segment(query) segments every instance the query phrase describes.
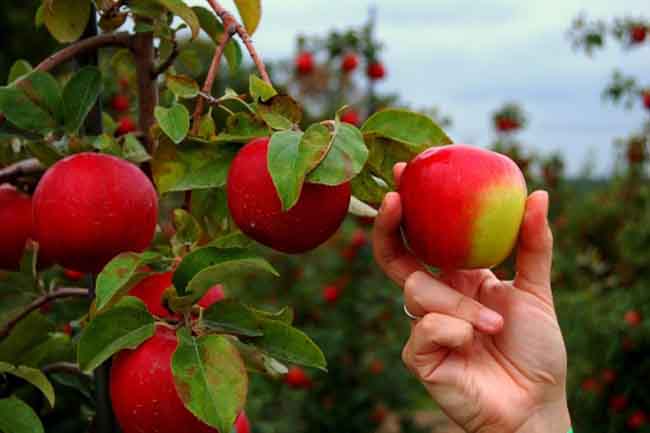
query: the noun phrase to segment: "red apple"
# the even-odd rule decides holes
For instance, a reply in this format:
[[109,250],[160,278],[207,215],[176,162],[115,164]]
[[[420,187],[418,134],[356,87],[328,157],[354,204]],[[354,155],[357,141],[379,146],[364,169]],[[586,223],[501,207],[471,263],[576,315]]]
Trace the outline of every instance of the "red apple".
[[629,416],[626,423],[628,427],[633,430],[637,430],[644,426],[647,422],[647,417],[645,413],[641,410],[637,410]]
[[649,110],[650,110],[650,90],[646,90],[642,92],[643,103],[644,107]]
[[525,179],[516,164],[506,156],[484,149],[463,145],[451,145],[428,149],[414,158],[406,167],[402,175],[399,191],[402,199],[404,232],[410,248],[425,263],[443,269],[467,269],[492,267],[500,263],[509,255],[515,244],[524,213],[527,194]]
[[73,332],[73,329],[70,323],[66,323],[63,327],[63,331],[66,335],[71,336],[72,336]]
[[136,124],[132,118],[128,116],[123,116],[125,117],[120,118],[118,122],[118,126],[116,130],[116,133],[118,136],[126,134],[130,132],[134,132],[137,128]]
[[[129,291],[129,295],[137,297],[143,301],[150,313],[156,316],[164,318],[179,317],[166,309],[163,303],[163,296],[166,289],[172,285],[173,272],[165,272],[151,275],[146,277],[142,280]],[[223,286],[218,284],[208,290],[197,304],[203,308],[207,308],[213,304],[220,301],[224,298]]]
[[644,41],[646,37],[647,31],[646,27],[642,25],[635,25],[630,28],[630,35],[632,43],[636,44],[640,44]]
[[306,75],[311,73],[314,69],[314,61],[312,53],[308,52],[302,52],[298,54],[295,60],[295,66],[298,73],[302,75]]
[[0,190],[0,269],[15,270],[19,268],[27,240],[32,236],[32,198],[25,194],[15,189],[12,185],[6,184],[1,184]]
[[242,411],[237,418],[234,425],[236,430],[232,433],[250,433],[251,429],[250,427],[250,423],[244,411]]
[[289,387],[297,389],[303,389],[310,388],[312,383],[310,378],[301,367],[295,366],[290,368],[285,377],[285,382]]
[[342,57],[341,67],[344,72],[349,73],[353,71],[358,67],[359,61],[358,56],[354,53],[347,53]]
[[609,408],[616,412],[622,412],[627,406],[628,402],[626,396],[621,394],[617,394],[612,396],[609,401]]
[[125,95],[119,94],[115,94],[111,100],[111,106],[115,111],[120,112],[124,112],[128,110],[129,108],[130,103],[129,98]]
[[343,122],[357,126],[359,126],[361,120],[359,114],[355,109],[351,108],[349,108],[340,116],[340,120]]
[[267,167],[268,138],[258,138],[245,145],[238,153],[231,164],[227,184],[228,207],[235,222],[244,233],[255,240],[276,250],[291,254],[305,252],[317,247],[331,237],[340,226],[347,212],[351,191],[349,182],[334,186],[308,183],[304,184],[299,198],[296,204],[286,212],[282,212],[281,203]]
[[96,273],[116,255],[129,251],[139,252],[147,248],[153,238],[157,220],[158,198],[151,182],[138,167],[124,160],[109,155],[90,153],[80,153],[61,160],[48,169],[37,186],[33,199],[34,234],[44,255],[63,266],[83,272]]
[[369,64],[366,71],[368,77],[372,80],[379,80],[384,78],[386,73],[384,65],[380,62],[376,61]]
[[326,303],[333,304],[337,302],[342,292],[341,288],[335,285],[329,285],[324,287],[322,295],[323,299]]
[[642,317],[639,311],[635,310],[628,310],[624,315],[624,320],[630,327],[634,327],[638,326],[641,322],[642,321]]
[[114,412],[123,433],[217,433],[217,430],[202,422],[186,409],[177,392],[171,369],[171,359],[178,343],[173,330],[157,325],[155,335],[134,350],[127,349],[120,352],[114,357],[110,374],[110,395]]

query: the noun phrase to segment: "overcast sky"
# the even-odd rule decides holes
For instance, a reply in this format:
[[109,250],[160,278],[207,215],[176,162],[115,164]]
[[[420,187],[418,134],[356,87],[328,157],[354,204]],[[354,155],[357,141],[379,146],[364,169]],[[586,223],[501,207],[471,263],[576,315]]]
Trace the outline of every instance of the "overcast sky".
[[[489,118],[492,110],[509,100],[515,100],[523,105],[530,118],[529,128],[521,136],[527,147],[538,149],[541,153],[559,149],[566,155],[571,173],[577,173],[588,158],[592,158],[599,173],[605,173],[613,160],[612,139],[628,134],[640,125],[645,114],[639,107],[629,111],[603,103],[599,95],[615,67],[647,80],[650,63],[650,42],[643,48],[626,53],[614,44],[592,58],[573,52],[565,34],[572,20],[582,10],[593,18],[650,15],[650,5],[647,0],[523,0],[382,0],[373,2],[360,0],[262,0],[263,18],[253,40],[266,59],[287,58],[293,54],[296,34],[324,34],[332,28],[342,29],[364,23],[370,4],[377,7],[377,37],[385,43],[383,58],[388,70],[388,77],[380,86],[381,90],[399,93],[404,101],[419,107],[436,106],[452,117],[454,124],[448,132],[456,142],[484,145],[494,140]],[[224,0],[224,6],[232,8],[232,0]],[[192,0],[196,4],[208,3],[202,0]]]

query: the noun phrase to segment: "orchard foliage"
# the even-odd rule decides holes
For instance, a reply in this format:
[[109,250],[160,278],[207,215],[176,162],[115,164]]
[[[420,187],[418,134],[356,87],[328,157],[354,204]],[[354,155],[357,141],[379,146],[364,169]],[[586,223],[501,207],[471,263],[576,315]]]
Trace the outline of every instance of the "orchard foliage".
[[[246,279],[250,274],[267,275],[257,286],[261,291],[280,275],[255,242],[239,229],[227,206],[228,200],[277,200],[279,207],[265,210],[272,216],[290,212],[311,188],[349,185],[355,207],[371,210],[394,185],[391,166],[432,146],[451,143],[444,131],[426,115],[400,109],[388,109],[372,114],[363,122],[342,122],[346,107],[334,111],[333,119],[315,122],[305,120],[300,103],[275,89],[250,39],[262,16],[259,1],[235,1],[244,25],[212,0],[211,10],[176,0],[44,0],[35,13],[35,22],[66,47],[35,66],[19,59],[12,67],[7,84],[0,88],[0,162],[0,179],[29,194],[36,189],[34,215],[38,220],[20,264],[11,261],[2,275],[0,353],[3,374],[18,377],[4,384],[0,401],[0,428],[10,433],[43,431],[43,427],[71,423],[80,431],[89,418],[102,429],[102,378],[97,374],[97,397],[93,398],[87,374],[99,371],[116,354],[135,353],[162,328],[177,344],[169,361],[173,384],[185,410],[202,423],[227,433],[246,404],[249,371],[279,378],[288,371],[288,364],[327,370],[326,356],[307,334],[295,327],[292,307],[260,305],[259,299],[237,300],[236,293],[247,293]],[[274,186],[254,197],[231,196],[256,192],[226,190],[231,163],[246,143],[264,136],[269,138],[268,155],[262,160]],[[240,72],[245,47],[260,72],[250,76],[245,93],[227,89],[222,95],[211,94],[222,55],[233,74]],[[129,291],[145,279],[172,272],[159,300],[167,314],[159,314]],[[138,208],[140,197],[132,191],[154,185],[158,203],[145,203],[147,210],[161,209],[153,242],[145,222],[138,223],[130,212]],[[207,38],[215,46],[213,59],[201,85],[198,80],[205,73],[193,44],[180,44],[182,38]],[[60,414],[70,406],[53,402],[60,394],[74,403],[70,393],[84,396],[76,418]],[[216,284],[225,284],[226,299],[212,303],[200,302]],[[376,47],[352,44],[371,66],[376,63]],[[143,175],[116,178],[112,165],[142,170]],[[306,224],[318,226],[319,207],[328,203],[311,202]],[[87,158],[82,171],[53,175],[83,157]],[[92,154],[110,155],[108,166],[94,164]],[[137,242],[125,243],[120,229],[139,236]],[[96,13],[102,34],[91,37]],[[88,60],[87,53],[100,52],[98,65]],[[35,397],[25,381],[40,390],[45,399]],[[127,411],[122,406],[117,421],[128,423]],[[345,75],[354,70],[348,58]],[[82,67],[69,63],[77,58]]]

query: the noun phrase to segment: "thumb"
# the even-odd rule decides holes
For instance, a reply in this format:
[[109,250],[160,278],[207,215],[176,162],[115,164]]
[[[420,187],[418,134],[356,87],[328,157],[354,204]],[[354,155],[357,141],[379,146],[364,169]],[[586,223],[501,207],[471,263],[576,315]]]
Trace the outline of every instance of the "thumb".
[[521,228],[516,261],[516,267],[517,273],[515,278],[514,285],[521,290],[529,292],[552,304],[551,275],[553,240],[547,217],[549,204],[549,199],[547,191],[534,191],[527,200],[525,213]]

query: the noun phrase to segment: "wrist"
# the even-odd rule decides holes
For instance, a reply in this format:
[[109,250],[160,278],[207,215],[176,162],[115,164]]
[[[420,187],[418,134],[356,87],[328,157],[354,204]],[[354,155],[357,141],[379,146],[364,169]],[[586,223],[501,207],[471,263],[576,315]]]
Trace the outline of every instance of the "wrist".
[[571,421],[566,399],[565,397],[559,401],[547,404],[538,408],[515,433],[568,433],[571,428]]

